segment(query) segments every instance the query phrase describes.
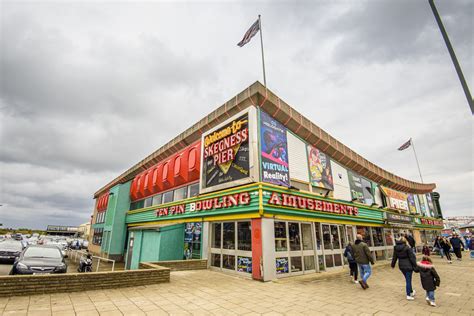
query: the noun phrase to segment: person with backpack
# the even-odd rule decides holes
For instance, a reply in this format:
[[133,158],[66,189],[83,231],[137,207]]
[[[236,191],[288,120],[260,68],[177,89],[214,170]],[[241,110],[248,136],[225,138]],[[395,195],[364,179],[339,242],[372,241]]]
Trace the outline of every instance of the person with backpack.
[[347,243],[349,244],[346,247],[343,255],[346,257],[349,264],[351,280],[351,282],[358,283],[359,283],[357,279],[358,278],[357,263],[355,259],[354,252],[351,243]]
[[416,292],[413,288],[412,283],[412,276],[414,271],[417,272],[417,265],[416,258],[411,248],[407,244],[405,237],[401,237],[396,240],[396,244],[394,247],[393,256],[391,266],[394,269],[398,259],[399,264],[399,268],[405,278],[406,284],[406,300],[414,300]]
[[352,246],[354,254],[354,258],[360,269],[360,274],[362,278],[359,283],[365,291],[369,287],[367,283],[368,278],[370,277],[372,272],[371,268],[370,263],[374,264],[375,262],[373,258],[369,248],[365,242],[363,242],[363,238],[361,234],[357,234],[355,243]]
[[434,307],[436,306],[434,293],[436,288],[440,286],[440,278],[433,265],[431,259],[427,256],[423,256],[422,260],[419,262],[417,264],[423,289],[426,291],[426,300],[429,305]]
[[451,246],[450,242],[445,238],[444,237],[440,239],[440,244],[447,259],[450,264],[452,263],[451,258],[450,252]]

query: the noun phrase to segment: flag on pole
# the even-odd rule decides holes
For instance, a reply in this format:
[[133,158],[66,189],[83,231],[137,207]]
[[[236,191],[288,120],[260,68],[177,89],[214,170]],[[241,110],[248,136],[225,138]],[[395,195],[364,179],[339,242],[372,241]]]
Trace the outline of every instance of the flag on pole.
[[260,29],[260,24],[258,19],[256,22],[252,24],[252,25],[245,34],[243,38],[237,45],[240,47],[242,47],[250,41],[253,36],[255,36]]
[[397,149],[400,151],[404,150],[410,147],[411,145],[411,138]]

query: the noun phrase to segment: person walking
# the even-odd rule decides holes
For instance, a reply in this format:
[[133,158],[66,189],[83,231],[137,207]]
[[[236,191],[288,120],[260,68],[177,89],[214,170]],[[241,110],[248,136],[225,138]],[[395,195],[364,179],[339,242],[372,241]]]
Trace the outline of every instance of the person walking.
[[441,237],[439,236],[438,235],[435,239],[434,243],[434,247],[438,250],[441,257],[442,259],[444,255],[443,252],[444,254],[443,248],[442,248],[440,243]]
[[354,252],[354,256],[355,260],[359,267],[361,277],[362,279],[358,282],[364,290],[370,287],[367,283],[368,278],[371,276],[371,268],[370,263],[373,264],[375,263],[369,248],[366,243],[362,241],[363,239],[362,234],[357,234],[355,243],[352,246]]
[[349,244],[346,247],[343,255],[346,257],[349,264],[350,271],[351,281],[355,283],[359,283],[357,279],[358,279],[358,272],[357,263],[355,259],[353,248],[351,243],[347,243]]
[[428,256],[430,256],[430,251],[429,246],[425,243],[422,249],[422,254]]
[[451,246],[451,245],[447,239],[447,238],[442,237],[440,240],[440,244],[447,259],[450,264],[452,263],[451,258],[450,252]]
[[395,268],[396,263],[398,259],[399,264],[399,268],[405,278],[406,284],[406,300],[414,300],[416,292],[413,288],[412,283],[412,276],[414,271],[417,271],[417,265],[416,258],[413,252],[407,244],[405,237],[401,237],[396,241],[396,245],[394,247],[393,256],[391,264],[391,268]]
[[414,253],[416,253],[416,243],[413,237],[414,236],[408,235],[410,234],[405,234],[405,236],[406,240]]
[[464,244],[457,233],[454,233],[452,239],[451,237],[450,242],[453,248],[453,252],[454,252],[457,258],[458,261],[462,260],[462,256],[461,247],[464,249],[465,248]]
[[424,256],[420,262],[417,263],[417,264],[423,289],[426,291],[426,300],[428,304],[434,307],[436,306],[434,293],[436,288],[440,286],[440,278],[433,265],[430,257]]

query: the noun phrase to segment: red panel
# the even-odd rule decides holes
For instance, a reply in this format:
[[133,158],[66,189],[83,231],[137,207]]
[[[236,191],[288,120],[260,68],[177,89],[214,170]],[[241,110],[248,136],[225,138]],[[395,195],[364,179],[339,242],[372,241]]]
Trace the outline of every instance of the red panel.
[[163,189],[171,188],[174,184],[172,170],[172,165],[170,162],[170,160],[167,160],[163,165],[162,177],[161,177],[163,185]]
[[153,193],[152,184],[152,180],[154,168],[153,166],[146,174],[145,172],[144,183],[144,195],[147,196]]
[[174,157],[174,165],[173,170],[174,184],[175,186],[183,184],[187,182],[188,181],[187,168],[187,162],[188,164],[187,155],[187,151],[186,151]]
[[200,167],[200,151],[201,147],[200,142],[188,149],[188,181],[193,181],[199,179]]
[[152,184],[153,192],[156,193],[162,190],[163,188],[162,179],[161,177],[163,168],[163,164],[159,164],[154,170],[152,178]]
[[139,198],[143,198],[144,196],[144,183],[145,173],[141,173],[143,174],[140,174],[138,179],[137,186],[137,197]]
[[97,204],[97,210],[100,211],[102,203],[102,196],[99,196]]
[[137,177],[135,177],[132,182],[130,190],[130,196],[132,201],[136,200],[137,198],[136,192],[137,184]]
[[261,218],[251,219],[252,251],[252,278],[258,280],[263,280],[263,276],[261,272],[261,267],[262,253],[263,255],[262,248],[262,237],[261,222]]
[[108,206],[109,198],[110,197],[109,192],[106,192],[105,197],[104,210],[106,210]]

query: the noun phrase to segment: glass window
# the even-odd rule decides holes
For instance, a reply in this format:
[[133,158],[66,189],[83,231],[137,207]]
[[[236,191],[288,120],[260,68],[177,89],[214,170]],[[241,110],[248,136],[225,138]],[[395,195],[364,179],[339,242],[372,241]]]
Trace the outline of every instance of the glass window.
[[315,223],[315,227],[316,241],[317,250],[320,250],[321,248],[321,234],[320,223]]
[[301,241],[299,225],[298,223],[288,223],[289,231],[289,235],[290,251],[294,251],[301,250],[300,239]]
[[361,234],[363,238],[363,240],[369,247],[372,246],[370,235],[369,227],[357,226],[357,234]]
[[278,251],[287,251],[287,244],[286,227],[286,223],[284,222],[274,222],[275,240],[275,250]]
[[211,247],[214,248],[221,248],[221,223],[212,223],[212,240]]
[[353,227],[351,226],[346,226],[346,245],[351,242],[354,242]]
[[382,260],[386,259],[385,258],[385,251],[383,250],[378,250],[376,251],[375,252],[375,256],[377,261]]
[[333,247],[333,249],[341,249],[340,241],[340,237],[338,227],[337,225],[331,225],[331,235]]
[[134,210],[137,209],[137,203],[135,202],[131,202],[130,206],[130,210]]
[[142,200],[134,202],[136,203],[136,209],[140,209],[144,207],[144,200]]
[[237,271],[241,272],[252,273],[252,258],[250,257],[244,257],[238,256],[237,259]]
[[379,227],[373,227],[372,229],[372,233],[374,244],[374,246],[384,246],[384,241],[383,228]]
[[302,222],[301,226],[302,232],[302,236],[303,250],[313,250],[313,241],[311,229],[311,224],[303,224]]
[[188,186],[188,193],[187,197],[193,197],[198,195],[199,193],[199,183],[195,183]]
[[187,198],[187,187],[181,187],[183,188],[179,188],[175,190],[174,191],[174,199],[172,200],[177,201],[182,200]]
[[145,199],[144,203],[144,207],[148,207],[152,206],[152,202],[153,198],[151,197],[146,199]]
[[326,263],[326,267],[329,268],[334,267],[333,255],[326,255],[325,257]]
[[315,263],[314,256],[305,256],[304,259],[304,267],[305,271],[311,270],[315,270]]
[[251,226],[251,222],[238,222],[237,225],[238,231],[237,229],[238,239],[238,250],[251,251],[252,249]]
[[385,236],[385,242],[387,246],[390,246],[394,244],[393,238],[392,234],[391,229],[386,229],[384,230]]
[[296,256],[298,257],[291,257],[291,272],[297,272],[302,271],[302,260],[301,256]]
[[325,270],[324,259],[325,258],[321,255],[319,255],[318,258],[319,271],[321,271]]
[[163,203],[168,203],[173,201],[174,191],[171,190],[171,191],[166,192],[162,194],[162,203],[165,204]]
[[289,273],[289,266],[288,259],[287,257],[284,257],[280,258],[276,258],[276,273],[279,274]]
[[340,254],[334,254],[334,266],[342,266],[342,259]]
[[332,249],[331,240],[330,226],[328,225],[324,225],[323,223],[322,228],[323,239],[324,249],[329,250],[331,250]]
[[225,222],[227,223],[223,223],[223,249],[235,249],[235,223],[233,222]]
[[211,256],[211,266],[218,267],[220,268],[221,255],[219,254],[212,253]]
[[160,194],[156,194],[158,195],[153,196],[152,201],[152,205],[158,205],[162,203],[162,195]]
[[231,255],[227,255],[223,254],[223,261],[222,268],[226,269],[235,270],[235,256]]

